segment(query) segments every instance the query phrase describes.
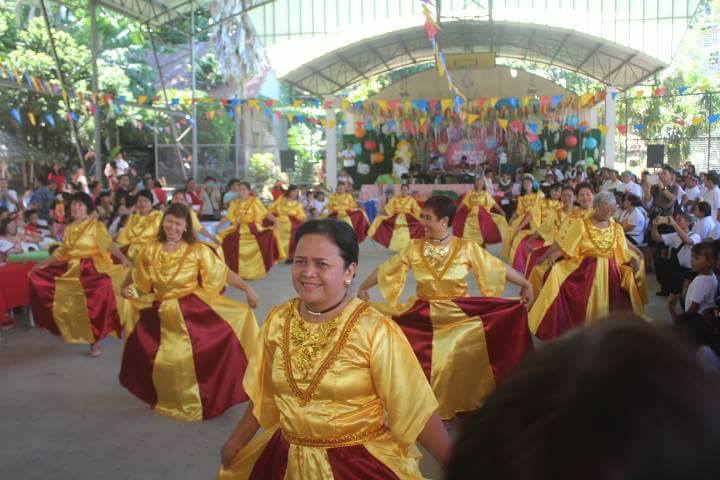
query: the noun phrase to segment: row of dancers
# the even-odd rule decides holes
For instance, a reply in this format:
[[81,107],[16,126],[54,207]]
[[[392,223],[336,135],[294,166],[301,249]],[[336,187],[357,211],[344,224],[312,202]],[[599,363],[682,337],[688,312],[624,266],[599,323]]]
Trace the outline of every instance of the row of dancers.
[[[107,335],[123,336],[125,342],[120,368],[120,383],[158,413],[186,421],[212,419],[234,405],[250,400],[248,411],[223,448],[220,478],[282,478],[280,473],[315,478],[343,477],[341,471],[381,472],[380,478],[419,478],[416,440],[443,465],[449,454],[449,439],[441,421],[476,409],[533,346],[532,334],[547,341],[578,325],[619,308],[642,312],[644,283],[638,257],[613,219],[614,196],[601,193],[594,197],[590,186],[551,191],[548,199],[529,180],[512,221],[506,222],[479,181],[458,207],[446,196],[432,196],[420,207],[405,186],[371,227],[350,194],[338,190],[332,219],[303,222],[294,206],[293,189],[267,211],[244,185],[225,218],[232,225],[220,230],[216,244],[197,241],[198,221],[180,200],[160,215],[140,204],[115,244],[102,223],[92,216],[93,204],[85,193],[75,194],[71,201],[72,222],[54,256],[36,267],[30,277],[31,304],[37,325],[71,342],[96,345]],[[245,280],[268,270],[268,248],[273,262],[292,252],[292,282],[298,296],[273,308],[259,329],[251,307],[257,306],[258,296]],[[352,296],[350,288],[358,266],[363,231],[399,252],[371,273]],[[511,255],[511,265],[488,253],[482,246],[503,241]],[[410,270],[418,283],[414,297],[400,302]],[[246,292],[247,305],[223,296],[226,285]],[[520,299],[501,298],[507,282],[520,286]],[[473,274],[482,296],[469,296],[466,277]],[[516,255],[528,255],[525,275],[514,267]],[[378,286],[383,302],[369,302],[373,287]],[[533,249],[541,239],[544,249]]]

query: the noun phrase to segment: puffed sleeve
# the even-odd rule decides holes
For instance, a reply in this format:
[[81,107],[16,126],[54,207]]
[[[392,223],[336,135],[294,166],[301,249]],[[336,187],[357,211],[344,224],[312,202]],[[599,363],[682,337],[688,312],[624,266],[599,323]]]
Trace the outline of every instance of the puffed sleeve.
[[473,273],[480,291],[483,296],[490,297],[497,297],[501,296],[504,290],[506,281],[506,264],[496,257],[488,253],[487,251],[474,241],[466,241],[466,251],[469,264],[469,268]]
[[216,295],[220,293],[227,283],[228,267],[209,247],[201,243],[197,243],[192,246],[195,248],[199,263],[199,269],[202,282],[203,290],[212,295]]
[[130,236],[130,229],[132,225],[136,222],[137,218],[137,214],[132,214],[128,219],[126,224],[120,231],[116,240],[116,243],[123,247],[129,245],[130,245],[131,241]]
[[282,201],[283,197],[279,197],[270,204],[267,209],[270,213],[274,215],[278,215],[280,212],[279,213],[280,202]]
[[307,216],[303,207],[301,203],[299,202],[295,202],[293,211],[292,216],[294,216],[297,220],[302,222],[306,220]]
[[412,198],[412,208],[411,213],[414,217],[419,218],[421,214],[421,209],[416,199]]
[[461,201],[459,205],[460,207],[463,206],[467,207],[469,209],[471,208],[470,201],[470,193],[472,192],[468,192],[464,194],[463,195]]
[[378,285],[382,295],[390,305],[396,305],[405,287],[408,272],[411,267],[411,261],[415,244],[411,241],[405,249],[401,252],[392,257],[379,266],[377,274]]
[[152,290],[152,281],[149,272],[149,267],[153,261],[154,244],[150,243],[143,248],[137,257],[132,269],[132,276],[133,284],[140,294],[149,294]]
[[275,400],[275,392],[272,380],[272,363],[275,353],[275,343],[270,341],[270,335],[275,323],[284,321],[281,315],[284,306],[278,306],[271,310],[260,329],[259,342],[259,347],[254,350],[253,356],[249,359],[248,368],[243,380],[243,386],[253,404],[253,414],[261,426],[267,429],[271,428],[279,422],[280,415]]
[[566,256],[571,257],[577,257],[579,254],[579,246],[585,232],[585,224],[583,219],[579,218],[569,218],[561,228],[556,238],[556,242]]
[[385,316],[379,315],[370,339],[370,371],[374,386],[386,412],[386,422],[394,437],[403,447],[414,444],[432,415],[438,409],[438,403],[409,343],[399,326]]
[[190,210],[190,215],[193,229],[197,235],[200,232],[203,227],[199,220],[197,214],[194,210]]
[[70,249],[66,239],[67,239],[68,231],[67,229],[64,234],[61,242],[57,248],[54,251],[52,255],[54,259],[58,261],[65,262],[69,260],[69,251]]
[[546,241],[553,239],[559,227],[558,222],[559,211],[554,211],[549,214],[544,220],[540,226],[537,232],[542,238]]
[[254,220],[256,222],[262,222],[267,215],[268,211],[259,199],[256,196],[253,200],[253,204]]
[[391,216],[395,214],[395,209],[394,211],[396,201],[394,196],[386,204],[384,208],[385,211],[388,216]]
[[108,251],[112,245],[113,241],[109,233],[105,224],[99,221],[95,221],[94,231],[95,235],[95,240],[98,247],[100,253],[104,253]]
[[346,194],[346,195],[348,199],[348,208],[351,209],[357,209],[358,207],[354,197],[349,193]]
[[613,222],[613,226],[615,230],[615,242],[614,255],[617,262],[621,264],[629,263],[633,257],[637,257],[628,246],[628,242],[621,225]]

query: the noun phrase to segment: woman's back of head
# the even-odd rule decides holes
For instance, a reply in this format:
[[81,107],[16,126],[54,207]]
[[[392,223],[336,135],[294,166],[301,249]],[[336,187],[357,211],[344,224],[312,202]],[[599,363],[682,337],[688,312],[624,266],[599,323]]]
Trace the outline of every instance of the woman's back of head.
[[641,321],[614,321],[596,323],[544,346],[527,358],[499,387],[478,412],[467,420],[454,447],[447,479],[490,478],[507,480],[582,479],[586,480],[661,479],[720,479],[720,380],[702,371],[696,363],[694,353],[674,337]]

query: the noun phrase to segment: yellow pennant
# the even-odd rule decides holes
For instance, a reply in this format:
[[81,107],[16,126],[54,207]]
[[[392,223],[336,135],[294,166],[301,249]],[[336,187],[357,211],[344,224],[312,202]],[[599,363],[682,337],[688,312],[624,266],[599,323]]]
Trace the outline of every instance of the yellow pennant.
[[33,113],[32,112],[28,112],[28,118],[30,122],[33,126],[36,126],[36,119]]
[[498,123],[503,130],[507,129],[508,124],[508,120],[504,119],[497,119]]

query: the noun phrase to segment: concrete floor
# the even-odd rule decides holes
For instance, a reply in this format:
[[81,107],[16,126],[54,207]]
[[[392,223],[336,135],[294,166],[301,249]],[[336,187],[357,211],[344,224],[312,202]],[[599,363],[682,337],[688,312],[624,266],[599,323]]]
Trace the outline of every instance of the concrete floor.
[[[245,405],[237,406],[218,418],[206,422],[183,423],[157,415],[118,384],[117,378],[121,354],[121,341],[110,338],[103,343],[104,355],[95,359],[87,356],[87,346],[69,345],[43,331],[18,327],[0,338],[0,478],[11,480],[80,480],[89,479],[118,480],[200,480],[215,478],[221,446],[244,412]],[[288,265],[277,265],[265,279],[253,283],[263,302],[255,313],[261,322],[271,306],[293,296]],[[367,240],[361,247],[360,281],[391,254],[376,244]],[[664,301],[654,296],[655,280],[650,277],[651,303],[646,311],[650,317],[662,321],[669,320]],[[426,455],[422,463],[423,472],[430,478],[440,478],[439,467]],[[406,297],[414,292],[414,281],[410,278],[406,290]],[[509,286],[506,296],[516,293],[517,289]],[[239,297],[238,292],[232,291],[230,296]],[[380,300],[376,290],[373,299]]]

